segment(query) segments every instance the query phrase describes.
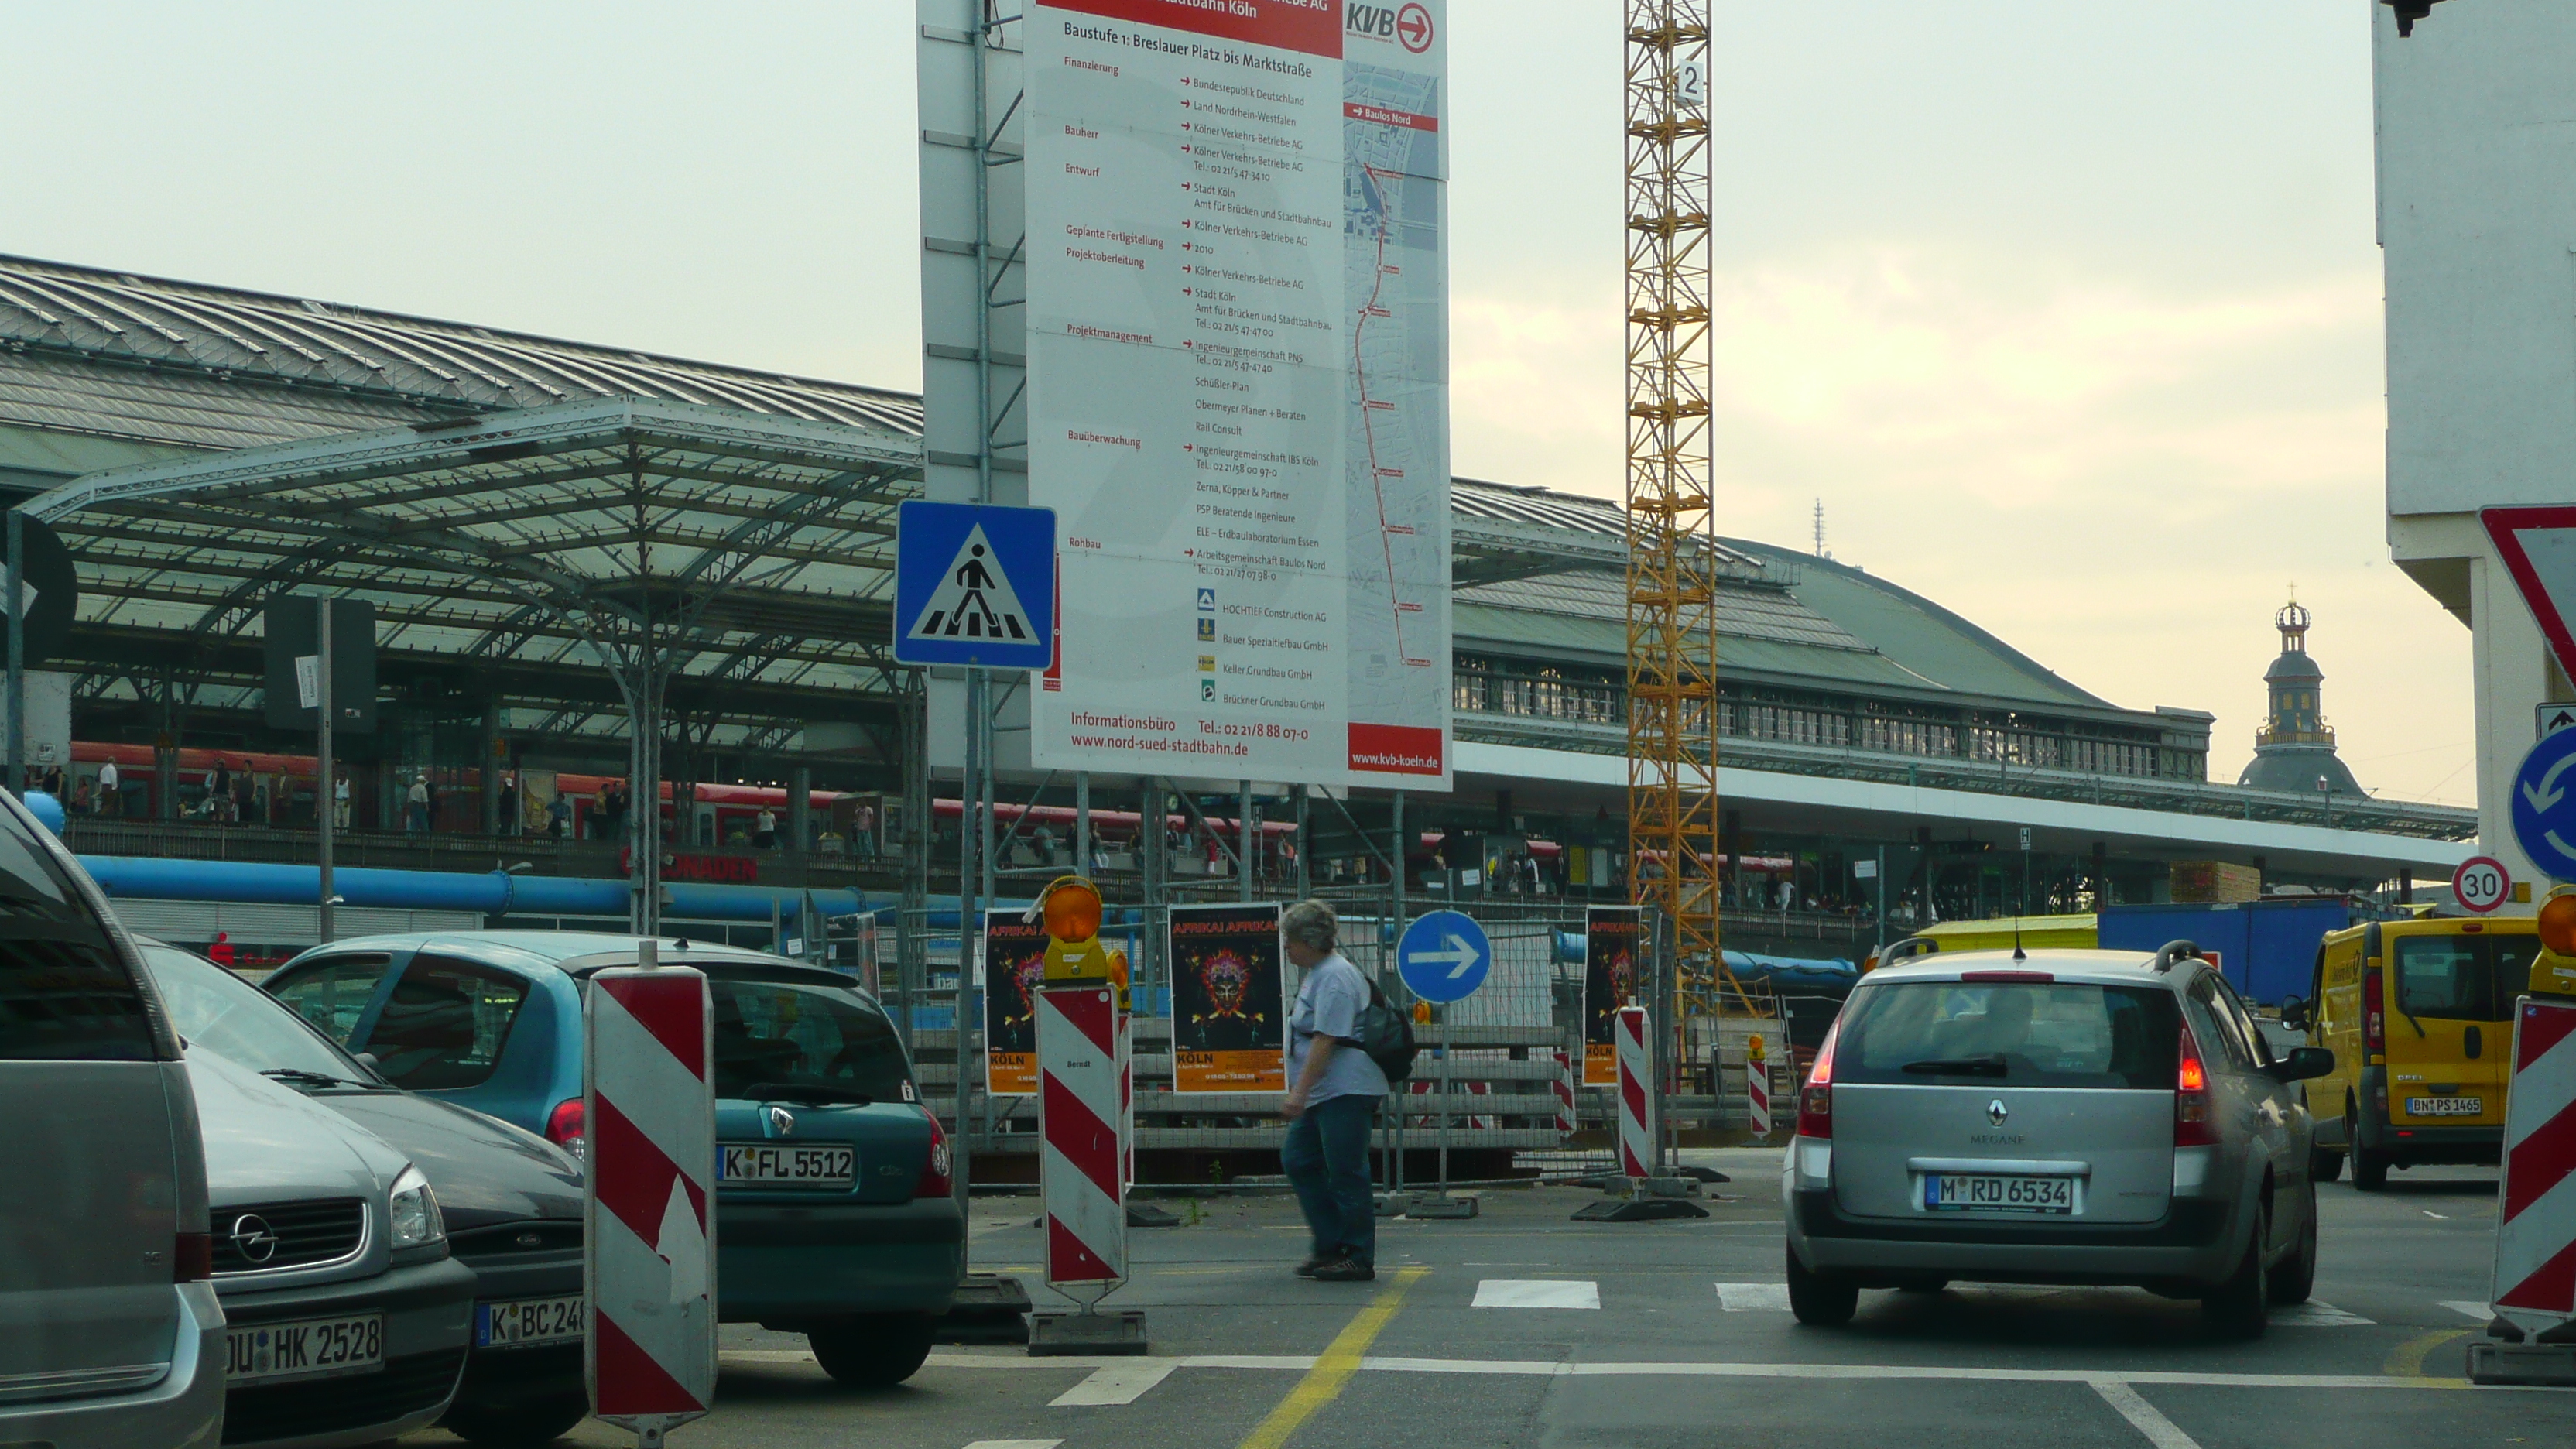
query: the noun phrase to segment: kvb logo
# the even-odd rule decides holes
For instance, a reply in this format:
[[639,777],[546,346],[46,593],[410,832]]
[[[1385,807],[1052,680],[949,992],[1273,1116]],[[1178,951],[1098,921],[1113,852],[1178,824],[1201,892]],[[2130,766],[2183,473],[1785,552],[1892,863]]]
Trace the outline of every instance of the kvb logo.
[[1345,33],[1381,41],[1394,40],[1411,53],[1422,54],[1434,41],[1434,22],[1428,9],[1416,0],[1398,6],[1352,3],[1345,6]]

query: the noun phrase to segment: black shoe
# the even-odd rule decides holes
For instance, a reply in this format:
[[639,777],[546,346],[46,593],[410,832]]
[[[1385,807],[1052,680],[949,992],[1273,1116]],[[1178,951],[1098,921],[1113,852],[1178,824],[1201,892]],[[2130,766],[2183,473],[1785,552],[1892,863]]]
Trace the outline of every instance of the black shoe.
[[1298,1264],[1293,1271],[1296,1276],[1303,1278],[1313,1278],[1321,1267],[1333,1260],[1320,1256],[1309,1256]]
[[1334,1282],[1358,1282],[1373,1281],[1375,1274],[1372,1265],[1345,1256],[1319,1265],[1310,1276],[1317,1281]]

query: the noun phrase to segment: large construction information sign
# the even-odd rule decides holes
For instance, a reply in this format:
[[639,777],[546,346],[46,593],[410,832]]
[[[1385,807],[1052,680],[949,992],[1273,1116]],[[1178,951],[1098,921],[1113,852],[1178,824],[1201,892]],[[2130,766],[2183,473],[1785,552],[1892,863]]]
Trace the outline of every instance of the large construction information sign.
[[1441,4],[1351,5],[1329,0],[1038,0],[1026,22],[1029,501],[1060,518],[1060,652],[1032,701],[1032,758],[1041,767],[1446,788],[1450,772],[1444,34]]

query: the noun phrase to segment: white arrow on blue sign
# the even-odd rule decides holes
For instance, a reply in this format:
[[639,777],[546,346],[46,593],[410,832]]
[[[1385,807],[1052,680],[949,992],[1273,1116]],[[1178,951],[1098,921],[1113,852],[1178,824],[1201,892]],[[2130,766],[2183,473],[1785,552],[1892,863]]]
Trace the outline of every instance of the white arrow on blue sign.
[[2564,730],[2545,737],[2526,755],[2512,782],[2510,808],[2512,827],[2522,851],[2551,879],[2576,882],[2576,777],[2576,730]]
[[1424,913],[1408,925],[1397,945],[1398,967],[1403,980],[1417,998],[1436,1003],[1455,1002],[1475,992],[1490,974],[1492,959],[1490,942],[1482,926],[1465,914],[1449,909]]

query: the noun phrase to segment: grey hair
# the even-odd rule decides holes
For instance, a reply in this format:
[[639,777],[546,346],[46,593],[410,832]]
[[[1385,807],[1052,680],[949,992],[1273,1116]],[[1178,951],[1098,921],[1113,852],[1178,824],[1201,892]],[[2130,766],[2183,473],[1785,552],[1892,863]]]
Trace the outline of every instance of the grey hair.
[[1281,914],[1281,930],[1286,938],[1316,951],[1331,952],[1338,947],[1338,916],[1330,905],[1320,900],[1310,899],[1288,905]]

